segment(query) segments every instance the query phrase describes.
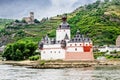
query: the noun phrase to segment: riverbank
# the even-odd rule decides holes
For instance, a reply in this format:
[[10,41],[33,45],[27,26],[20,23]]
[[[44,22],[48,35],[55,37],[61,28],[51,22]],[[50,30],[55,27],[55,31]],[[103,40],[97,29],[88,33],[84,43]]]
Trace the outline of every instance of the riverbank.
[[32,61],[26,60],[24,61],[0,61],[1,64],[5,64],[17,66],[25,66],[29,68],[43,69],[47,69],[51,68],[55,69],[62,68],[76,68],[91,67],[100,66],[109,65],[107,66],[111,65],[116,66],[120,66],[120,60],[112,60],[98,61],[57,61],[59,60],[55,61]]

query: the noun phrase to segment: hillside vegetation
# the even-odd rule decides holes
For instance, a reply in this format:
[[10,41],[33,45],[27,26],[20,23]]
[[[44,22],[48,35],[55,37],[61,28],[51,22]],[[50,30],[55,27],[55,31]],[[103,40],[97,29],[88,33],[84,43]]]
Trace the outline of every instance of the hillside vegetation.
[[6,24],[7,24],[13,21],[14,20],[8,19],[0,19],[0,30],[4,28]]
[[81,33],[85,34],[90,37],[91,37],[94,42],[94,44],[98,45],[111,44],[115,44],[116,37],[119,35],[120,35],[120,1],[118,0],[112,0],[110,3],[109,0],[104,0],[107,2],[100,2],[99,0],[95,2],[95,3],[87,5],[88,6],[83,6],[79,8],[79,12],[73,17],[68,20],[69,24],[70,23],[72,30],[73,35],[77,29],[80,29]]
[[[94,44],[94,45],[115,44],[115,40],[120,33],[120,2],[119,0],[115,0],[109,1],[110,0],[105,0],[105,2],[98,1],[95,2],[95,3],[83,6],[82,6],[78,8],[74,11],[72,13],[68,13],[67,15],[68,17],[68,23],[70,24],[72,32],[71,30],[72,37],[75,34],[77,29],[80,29],[80,32],[85,35],[90,37],[93,40]],[[62,15],[58,15],[54,17],[52,17],[43,21],[43,19],[40,23],[36,24],[28,25],[20,26],[22,25],[11,26],[11,24],[7,24],[7,25],[8,26],[1,30],[0,34],[1,38],[1,45],[2,45],[13,42],[20,40],[31,40],[35,42],[38,42],[41,38],[47,34],[49,34],[50,37],[55,37],[55,31],[57,27],[60,23],[61,21],[60,19]]]

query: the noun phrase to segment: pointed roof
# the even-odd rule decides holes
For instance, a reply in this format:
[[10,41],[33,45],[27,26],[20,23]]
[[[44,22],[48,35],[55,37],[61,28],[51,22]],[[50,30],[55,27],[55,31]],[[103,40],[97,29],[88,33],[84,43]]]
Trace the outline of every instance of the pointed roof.
[[62,18],[62,22],[59,26],[58,28],[61,29],[70,29],[70,27],[68,23],[67,22],[67,16],[65,14]]
[[64,39],[66,40],[69,39],[68,35],[66,34]]
[[48,35],[46,35],[45,38],[46,41],[50,40],[49,39]]
[[76,33],[76,34],[80,34],[79,28]]

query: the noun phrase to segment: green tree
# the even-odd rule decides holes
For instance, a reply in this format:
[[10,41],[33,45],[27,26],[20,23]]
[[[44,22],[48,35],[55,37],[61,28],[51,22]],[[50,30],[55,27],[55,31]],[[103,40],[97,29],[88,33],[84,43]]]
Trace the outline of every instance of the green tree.
[[26,23],[25,19],[21,19],[23,20],[20,22]]
[[4,53],[2,55],[4,58],[5,56],[7,60],[20,60],[27,59],[31,56],[32,56],[36,55],[34,54],[36,49],[37,49],[37,44],[31,41],[18,41],[18,42],[11,44],[7,45],[7,47],[5,49]]
[[15,20],[16,24],[17,23],[21,22],[19,20]]
[[40,21],[36,19],[34,19],[35,24],[36,23],[40,23]]
[[108,3],[110,1],[108,0],[104,0],[105,3]]
[[112,4],[116,5],[120,5],[120,0],[112,0]]

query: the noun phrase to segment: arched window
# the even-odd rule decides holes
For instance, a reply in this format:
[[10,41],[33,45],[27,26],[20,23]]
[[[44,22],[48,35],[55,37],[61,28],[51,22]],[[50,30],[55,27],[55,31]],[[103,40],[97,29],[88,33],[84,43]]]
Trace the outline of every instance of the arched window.
[[77,44],[74,45],[77,46]]
[[77,51],[77,48],[75,48],[75,51]]

